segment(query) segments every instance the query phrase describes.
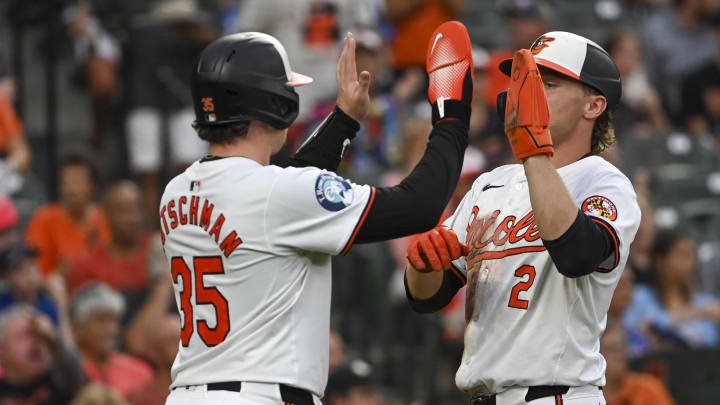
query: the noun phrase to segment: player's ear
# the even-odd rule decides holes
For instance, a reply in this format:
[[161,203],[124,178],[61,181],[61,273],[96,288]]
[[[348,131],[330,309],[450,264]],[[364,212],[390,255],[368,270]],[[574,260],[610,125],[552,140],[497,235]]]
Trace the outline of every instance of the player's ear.
[[584,110],[584,118],[591,120],[597,119],[605,110],[607,107],[607,101],[605,97],[601,95],[593,94],[588,95]]

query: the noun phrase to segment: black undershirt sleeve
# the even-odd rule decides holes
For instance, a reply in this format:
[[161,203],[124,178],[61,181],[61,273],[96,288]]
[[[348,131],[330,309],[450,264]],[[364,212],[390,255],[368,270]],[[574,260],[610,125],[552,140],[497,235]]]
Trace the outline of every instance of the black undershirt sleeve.
[[412,297],[407,284],[407,276],[404,277],[405,290],[407,299],[411,307],[415,312],[422,313],[430,313],[438,311],[448,305],[459,289],[463,287],[463,282],[450,270],[443,271],[443,281],[437,293],[431,297],[426,299],[416,299]]
[[281,167],[315,167],[335,172],[340,162],[346,146],[356,135],[360,128],[360,124],[336,106],[333,110],[310,136],[294,155],[284,162],[277,164]]
[[598,269],[599,265],[611,255],[619,255],[619,248],[615,242],[617,238],[612,235],[611,227],[606,227],[593,220],[593,218],[578,210],[578,214],[574,222],[563,235],[554,240],[542,240],[545,246],[559,272],[567,277],[574,278],[590,274]]
[[468,125],[463,121],[455,119],[438,122],[433,128],[423,157],[410,174],[399,184],[393,187],[376,187],[375,199],[362,226],[358,232],[355,243],[365,243],[396,238],[426,231],[437,225],[444,210],[456,186],[463,163],[464,151],[468,143]]

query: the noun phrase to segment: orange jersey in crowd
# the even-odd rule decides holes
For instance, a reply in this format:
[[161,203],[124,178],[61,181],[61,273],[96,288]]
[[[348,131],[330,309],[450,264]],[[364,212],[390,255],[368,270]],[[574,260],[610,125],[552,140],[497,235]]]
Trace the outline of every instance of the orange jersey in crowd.
[[97,364],[87,361],[83,361],[83,368],[89,380],[93,382],[100,382],[108,385],[124,397],[126,397],[133,391],[151,382],[153,378],[153,372],[150,366],[138,358],[123,353],[114,352],[102,369]]
[[99,243],[103,245],[107,244],[111,238],[111,231],[104,214],[98,206],[92,206],[86,222],[82,224],[78,223],[58,204],[49,204],[36,211],[29,223],[26,236],[28,242],[38,250],[38,264],[44,275],[54,272],[61,263],[67,262],[88,250],[93,246]]
[[393,61],[396,68],[405,68],[414,66],[425,67],[427,45],[434,30],[442,23],[453,19],[453,17],[448,11],[441,1],[435,0],[425,0],[418,11],[410,15],[395,23],[396,31],[392,46]]
[[100,281],[117,290],[139,289],[147,286],[148,278],[149,249],[151,240],[150,235],[144,235],[141,240],[138,248],[134,255],[120,258],[114,257],[105,245],[97,245],[90,247],[88,251],[75,258],[70,264],[67,279],[68,290],[71,294],[84,283],[91,280]]
[[8,145],[11,139],[18,136],[21,136],[23,132],[23,127],[13,107],[8,99],[4,96],[0,96],[0,153],[6,153]]
[[615,397],[609,403],[609,405],[673,405],[674,401],[660,380],[654,376],[649,374],[629,373],[623,381],[622,385]]

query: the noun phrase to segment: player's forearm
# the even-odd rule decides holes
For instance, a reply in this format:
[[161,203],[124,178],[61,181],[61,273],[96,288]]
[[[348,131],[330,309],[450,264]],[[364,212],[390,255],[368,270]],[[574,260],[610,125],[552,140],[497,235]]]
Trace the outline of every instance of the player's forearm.
[[438,271],[422,272],[415,269],[412,265],[408,264],[405,274],[408,291],[414,299],[418,299],[422,300],[427,299],[437,294],[442,284],[443,278],[443,272]]
[[413,170],[399,185],[392,187],[380,187],[376,189],[376,197],[364,223],[357,236],[355,243],[365,243],[396,238],[424,232],[437,225],[444,209],[457,184],[462,166],[464,151],[468,143],[468,125],[460,120],[452,120],[438,123],[433,129],[425,153]]
[[559,238],[568,230],[575,220],[578,214],[578,208],[557,171],[547,155],[536,155],[525,159],[523,164],[527,178],[531,203],[541,239],[552,240]]
[[434,271],[430,273],[421,273],[409,266],[404,278],[407,299],[411,307],[415,312],[422,313],[429,313],[436,312],[447,306],[452,300],[464,283],[452,270],[440,271]]
[[307,167],[311,166],[332,171],[336,171],[343,155],[345,149],[351,140],[356,136],[357,132],[360,128],[360,124],[342,111],[339,107],[336,107],[320,125],[307,140],[289,160],[280,166],[285,167],[289,166],[296,167]]

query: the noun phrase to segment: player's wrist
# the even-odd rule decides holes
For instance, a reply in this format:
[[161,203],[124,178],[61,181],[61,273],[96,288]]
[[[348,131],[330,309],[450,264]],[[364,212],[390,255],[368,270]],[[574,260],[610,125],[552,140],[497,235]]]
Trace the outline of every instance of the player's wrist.
[[432,269],[430,265],[425,265],[427,266],[423,269],[418,269],[411,265],[408,265],[408,269],[424,275],[429,274],[434,272],[436,271]]
[[359,120],[349,113],[343,108],[339,102],[335,106],[335,113],[338,119],[347,124],[356,132],[360,129],[360,124]]
[[532,166],[538,164],[549,164],[550,162],[551,156],[547,154],[537,154],[533,155],[523,158],[522,161],[523,165],[527,168],[528,166]]
[[336,110],[341,113],[355,121],[358,122],[358,118],[357,120],[353,115],[351,111],[351,108],[345,103],[339,99],[336,102]]

